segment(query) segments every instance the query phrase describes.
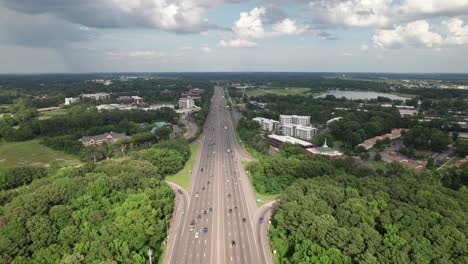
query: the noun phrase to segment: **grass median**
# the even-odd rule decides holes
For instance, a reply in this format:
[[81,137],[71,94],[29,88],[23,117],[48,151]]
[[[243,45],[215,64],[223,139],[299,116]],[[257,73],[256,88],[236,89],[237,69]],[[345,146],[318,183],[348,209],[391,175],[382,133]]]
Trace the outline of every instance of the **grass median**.
[[174,175],[168,176],[167,175],[166,180],[177,184],[182,187],[188,191],[190,186],[190,176],[192,169],[193,168],[196,156],[199,146],[198,144],[193,144],[190,146],[191,150],[191,154],[189,159],[186,163],[183,169],[176,174]]

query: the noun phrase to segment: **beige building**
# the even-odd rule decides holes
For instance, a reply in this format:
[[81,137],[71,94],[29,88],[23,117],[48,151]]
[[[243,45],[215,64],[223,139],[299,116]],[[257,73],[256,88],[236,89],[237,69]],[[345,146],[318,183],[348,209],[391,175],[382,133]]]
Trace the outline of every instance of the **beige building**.
[[87,136],[83,137],[79,140],[84,146],[89,146],[93,145],[97,146],[101,146],[105,143],[109,144],[117,142],[119,139],[128,138],[128,136],[124,133],[117,133],[111,132],[109,133],[105,133],[101,135],[92,136],[86,137]]
[[180,98],[179,101],[179,108],[182,109],[189,109],[194,108],[195,104],[193,99],[191,98]]

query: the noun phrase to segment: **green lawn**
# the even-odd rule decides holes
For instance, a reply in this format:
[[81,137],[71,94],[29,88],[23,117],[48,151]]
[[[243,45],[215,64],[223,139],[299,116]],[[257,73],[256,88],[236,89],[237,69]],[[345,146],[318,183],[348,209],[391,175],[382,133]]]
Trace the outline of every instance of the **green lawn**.
[[45,112],[40,113],[40,115],[38,117],[39,120],[44,120],[49,119],[53,117],[64,115],[68,112],[67,111],[66,109],[60,109],[56,110]]
[[199,146],[196,144],[192,144],[191,147],[191,154],[190,158],[186,163],[183,169],[176,174],[171,176],[166,176],[166,180],[173,182],[179,185],[188,191],[190,186],[190,174],[194,165],[195,159],[198,149]]
[[287,88],[277,87],[270,87],[268,88],[262,88],[247,90],[246,93],[249,97],[252,96],[260,96],[269,94],[273,94],[282,96],[293,95],[305,95],[310,93],[311,92],[311,88],[299,87],[291,87]]
[[59,152],[40,144],[38,140],[30,140],[32,141],[18,142],[4,142],[0,141],[0,167],[4,168],[22,166],[35,166],[39,167],[48,165],[53,161],[63,165],[78,165],[79,163],[77,157]]

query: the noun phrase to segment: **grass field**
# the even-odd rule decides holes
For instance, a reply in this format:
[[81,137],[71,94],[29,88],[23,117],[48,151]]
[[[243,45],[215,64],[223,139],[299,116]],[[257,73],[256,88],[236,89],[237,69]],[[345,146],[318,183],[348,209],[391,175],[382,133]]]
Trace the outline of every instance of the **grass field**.
[[249,96],[260,96],[269,94],[273,94],[282,96],[293,95],[305,95],[310,93],[311,92],[311,88],[299,87],[291,87],[287,88],[277,87],[271,87],[267,88],[262,88],[247,90],[246,93]]
[[45,112],[40,113],[40,115],[38,117],[39,120],[44,120],[57,116],[65,115],[67,112],[67,110],[65,109],[59,109],[57,110],[56,110]]
[[191,154],[190,158],[186,163],[183,169],[176,174],[171,176],[166,176],[166,180],[173,182],[179,185],[188,191],[190,186],[190,174],[192,170],[195,160],[196,155],[198,150],[198,145],[196,144],[192,144],[191,147]]
[[78,165],[79,163],[77,157],[59,152],[51,149],[41,144],[36,139],[31,141],[19,142],[4,142],[0,141],[0,167],[4,168],[22,166],[37,166],[35,167],[47,166],[53,161],[63,165]]

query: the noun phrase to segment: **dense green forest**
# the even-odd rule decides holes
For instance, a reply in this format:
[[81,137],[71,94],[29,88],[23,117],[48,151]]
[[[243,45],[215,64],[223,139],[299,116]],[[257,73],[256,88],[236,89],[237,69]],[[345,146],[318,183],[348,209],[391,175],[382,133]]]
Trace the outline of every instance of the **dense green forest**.
[[[187,143],[182,140],[161,141],[149,149],[136,152],[131,157],[94,163],[88,163],[78,168],[67,167],[61,168],[35,169],[33,179],[28,180],[20,177],[32,172],[24,170],[16,171],[16,175],[8,174],[13,171],[6,171],[6,177],[0,177],[1,186],[4,191],[0,191],[0,258],[6,263],[147,263],[146,251],[150,248],[154,250],[153,261],[157,263],[161,256],[166,235],[166,217],[169,222],[174,203],[174,193],[163,181],[164,177],[181,169],[189,157],[190,151]],[[31,182],[30,185],[15,189],[10,189]]]
[[281,194],[280,206],[274,214],[270,231],[271,248],[277,252],[275,258],[281,263],[467,263],[468,226],[466,220],[468,216],[468,194],[465,185],[453,185],[451,189],[443,186],[451,181],[468,180],[468,163],[460,169],[438,173],[426,172],[422,173],[407,169],[400,164],[394,163],[387,165],[387,172],[375,171],[359,165],[352,159],[333,160],[323,157],[311,157],[304,155],[300,148],[290,145],[282,145],[279,155],[272,157],[264,157],[247,165],[255,188],[260,193]]

